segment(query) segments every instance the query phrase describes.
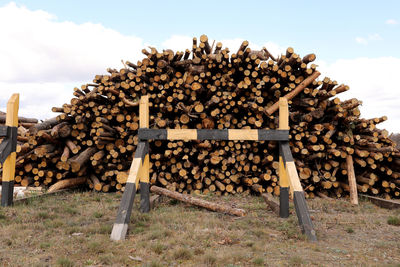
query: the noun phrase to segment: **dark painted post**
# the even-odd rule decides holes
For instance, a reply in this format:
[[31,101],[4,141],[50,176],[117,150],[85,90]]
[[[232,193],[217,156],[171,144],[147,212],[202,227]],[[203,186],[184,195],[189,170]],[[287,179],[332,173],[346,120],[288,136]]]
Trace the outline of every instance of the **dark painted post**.
[[7,104],[6,124],[9,128],[7,130],[7,138],[2,142],[7,142],[5,147],[8,151],[5,149],[1,152],[8,156],[5,160],[3,164],[2,177],[2,189],[1,206],[9,206],[13,204],[14,181],[15,175],[16,154],[17,134],[18,120],[19,98],[19,94],[13,94]]
[[[289,180],[287,176],[285,165],[282,156],[282,152],[280,147],[279,150],[279,174],[280,196],[280,218],[289,218]],[[286,98],[280,98],[279,103],[279,130],[289,130],[289,118],[288,103]]]

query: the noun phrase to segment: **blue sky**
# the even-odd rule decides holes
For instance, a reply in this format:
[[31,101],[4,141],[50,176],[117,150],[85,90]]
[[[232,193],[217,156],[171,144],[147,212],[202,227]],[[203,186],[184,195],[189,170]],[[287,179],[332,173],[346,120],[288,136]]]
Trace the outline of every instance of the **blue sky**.
[[[67,1],[36,0],[34,1],[13,1],[33,9],[42,9],[57,16],[59,21],[72,21],[76,23],[83,23],[87,22],[98,23],[127,35],[140,36],[150,43],[156,45],[173,34],[193,36],[198,36],[205,33],[216,39],[231,39],[239,37],[261,43],[269,40],[285,46],[293,46],[302,54],[318,50],[318,56],[329,62],[339,58],[391,56],[400,57],[400,28],[386,23],[390,18],[400,22],[400,1],[207,1],[109,1],[77,0]],[[356,41],[357,37],[366,39],[368,45],[361,44]],[[0,0],[0,5],[6,4],[11,1]],[[375,36],[375,40],[368,40],[369,36]]]
[[95,75],[104,73],[107,67],[122,68],[121,59],[133,61],[143,58],[140,50],[149,45],[164,49],[180,50],[191,47],[191,38],[206,33],[210,40],[221,41],[234,52],[243,40],[249,40],[251,49],[258,49],[265,46],[276,56],[290,46],[300,55],[315,53],[322,80],[325,76],[350,86],[350,90],[339,97],[344,100],[355,97],[363,101],[362,117],[369,118],[387,115],[390,120],[380,125],[392,132],[400,132],[400,86],[398,79],[400,68],[400,1],[207,1],[96,1],[88,0],[74,1],[34,0],[10,1],[0,0],[0,110],[4,107],[9,96],[14,92],[21,92],[21,115],[41,118],[48,118],[55,115],[50,112],[52,106],[60,106],[72,97],[72,88],[92,80]]

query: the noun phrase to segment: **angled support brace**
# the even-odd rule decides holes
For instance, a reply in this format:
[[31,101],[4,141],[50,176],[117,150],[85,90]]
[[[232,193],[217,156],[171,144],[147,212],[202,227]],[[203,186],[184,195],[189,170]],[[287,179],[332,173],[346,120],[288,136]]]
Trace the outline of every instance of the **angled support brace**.
[[[140,184],[140,196],[141,194],[140,209],[143,212],[149,212],[150,208],[150,195],[149,172],[149,145],[148,140],[140,140],[131,166],[130,171],[115,223],[114,224],[110,238],[115,241],[121,240],[125,239],[127,232],[131,214],[135,195]],[[142,96],[139,107],[140,128],[149,128],[149,100],[148,96]]]
[[125,239],[127,232],[133,205],[134,200],[139,184],[141,176],[143,172],[143,167],[146,155],[148,156],[148,144],[143,142],[139,142],[133,161],[131,165],[130,171],[122,198],[120,206],[117,215],[115,223],[114,223],[111,235],[111,239],[116,241]]
[[310,217],[308,208],[306,202],[304,192],[299,179],[298,175],[291,152],[290,147],[288,142],[280,142],[279,144],[282,155],[283,160],[286,166],[286,172],[289,180],[290,186],[291,191],[293,191],[293,199],[298,220],[303,233],[312,241],[317,241],[316,235],[312,221]]

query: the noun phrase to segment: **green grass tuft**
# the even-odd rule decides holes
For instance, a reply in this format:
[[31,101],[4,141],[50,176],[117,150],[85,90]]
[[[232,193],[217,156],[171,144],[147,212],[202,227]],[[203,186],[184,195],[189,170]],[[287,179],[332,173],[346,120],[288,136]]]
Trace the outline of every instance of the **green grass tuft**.
[[390,216],[387,221],[387,222],[389,225],[400,226],[400,219],[399,217],[391,216]]
[[202,259],[203,263],[207,266],[216,266],[217,261],[217,257],[214,254],[208,253],[204,255]]
[[43,242],[40,244],[40,248],[42,249],[46,249],[51,247],[51,244],[48,242]]
[[158,242],[154,244],[151,247],[152,251],[159,255],[163,253],[163,252],[166,248],[166,246]]
[[88,250],[92,253],[98,254],[103,253],[104,253],[106,249],[105,248],[102,243],[94,241],[94,242],[89,243],[88,246]]
[[97,212],[97,211],[93,213],[93,216],[96,218],[102,218],[104,214],[101,212]]
[[305,261],[299,256],[294,256],[290,258],[288,264],[290,266],[301,266],[305,264]]
[[57,265],[63,267],[73,267],[74,265],[74,263],[70,260],[68,258],[62,257],[63,258],[59,258],[57,261]]
[[173,258],[176,260],[188,260],[192,258],[193,256],[192,252],[189,249],[185,248],[177,248],[173,253]]
[[253,261],[253,264],[257,266],[263,266],[264,264],[264,258],[258,257],[259,258],[255,258]]

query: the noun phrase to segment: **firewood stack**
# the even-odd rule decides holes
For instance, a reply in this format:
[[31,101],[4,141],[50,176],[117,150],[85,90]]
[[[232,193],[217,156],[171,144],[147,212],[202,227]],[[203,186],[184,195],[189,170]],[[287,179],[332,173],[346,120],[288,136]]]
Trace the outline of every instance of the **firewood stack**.
[[[287,97],[290,107],[290,134],[292,151],[302,184],[308,197],[342,197],[348,195],[348,187],[346,157],[350,154],[353,158],[358,190],[363,193],[391,198],[400,198],[400,153],[389,138],[387,130],[380,130],[375,126],[388,118],[361,119],[358,107],[362,102],[356,99],[342,101],[336,96],[350,88],[328,78],[316,79],[320,74],[313,63],[316,57],[313,53],[300,58],[290,46],[284,54],[276,58],[265,48],[259,51],[251,50],[247,41],[243,42],[239,49],[231,52],[220,43],[210,43],[206,35],[202,35],[199,40],[193,38],[192,48],[176,53],[171,50],[159,51],[152,47],[141,50],[146,57],[135,64],[127,61],[121,70],[107,69],[108,74],[96,76],[91,84],[82,85],[80,89],[75,88],[70,103],[52,109],[59,114],[56,118],[32,126],[23,138],[18,154],[16,180],[33,185],[51,185],[60,180],[69,180],[73,185],[86,182],[90,188],[100,191],[123,191],[137,142],[138,118],[138,105],[140,96],[148,94],[150,98],[150,128],[257,129],[276,129],[278,124],[277,100],[281,97]],[[218,141],[150,141],[151,183],[184,193],[197,192],[213,192],[220,195],[255,192],[269,192],[279,195],[278,176],[278,150],[276,142]]]

